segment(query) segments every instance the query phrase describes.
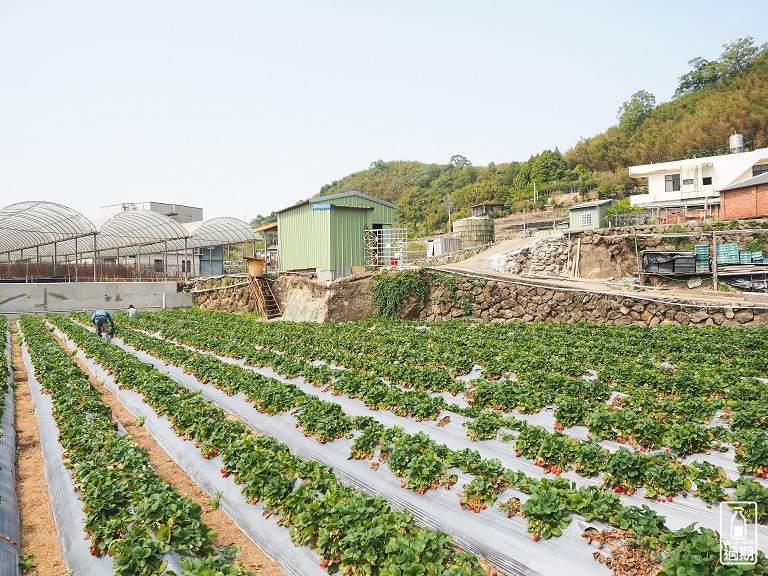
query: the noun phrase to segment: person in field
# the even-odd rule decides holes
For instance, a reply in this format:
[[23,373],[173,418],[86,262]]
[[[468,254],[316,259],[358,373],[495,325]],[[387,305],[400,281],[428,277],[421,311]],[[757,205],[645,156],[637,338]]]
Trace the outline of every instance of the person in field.
[[130,319],[135,319],[137,314],[137,311],[135,307],[131,304],[130,304],[127,309],[127,314]]
[[98,336],[101,337],[105,329],[107,321],[111,323],[111,329],[108,333],[114,332],[115,325],[112,317],[107,310],[100,309],[95,311],[92,316],[91,319],[96,328]]

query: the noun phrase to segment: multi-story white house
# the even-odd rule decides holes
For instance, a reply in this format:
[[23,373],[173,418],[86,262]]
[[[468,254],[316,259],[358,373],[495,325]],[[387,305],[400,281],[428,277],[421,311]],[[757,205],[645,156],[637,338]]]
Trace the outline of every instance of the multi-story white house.
[[629,177],[642,186],[647,186],[647,193],[631,196],[631,205],[654,209],[658,209],[659,213],[674,214],[677,219],[715,217],[720,217],[720,190],[768,171],[768,147],[746,152],[736,152],[725,155],[689,159],[629,167]]

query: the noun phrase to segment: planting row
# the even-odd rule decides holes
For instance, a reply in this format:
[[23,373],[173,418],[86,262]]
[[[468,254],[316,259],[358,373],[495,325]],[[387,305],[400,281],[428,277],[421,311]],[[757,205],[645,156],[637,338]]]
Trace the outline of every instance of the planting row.
[[[643,355],[627,358],[614,356],[597,362],[564,360],[556,354],[547,354],[540,343],[527,341],[515,353],[515,383],[481,378],[465,394],[473,407],[534,414],[547,406],[556,405],[557,426],[563,428],[584,424],[596,439],[606,438],[648,449],[667,447],[682,455],[724,448],[723,441],[748,445],[768,421],[768,391],[762,383],[752,378],[744,379],[730,373],[728,366],[682,362],[676,365]],[[197,311],[173,311],[155,315],[144,315],[138,323],[152,330],[161,330],[165,337],[246,359],[255,365],[269,364],[279,371],[290,359],[275,361],[266,350],[257,350],[254,346],[269,346],[290,356],[298,355],[310,360],[336,361],[338,336],[329,343],[315,341],[304,346],[295,343],[307,338],[281,326],[272,328],[270,334],[257,322],[241,318],[230,318],[220,313]],[[364,371],[374,377],[387,374],[392,368],[403,369],[382,356],[367,359],[374,364],[362,366],[359,354],[348,354],[343,360],[346,367]],[[432,385],[428,376],[403,380],[405,386],[429,390],[444,390],[446,386]],[[754,337],[751,331],[739,329],[728,334],[741,346],[752,344]],[[727,427],[710,425],[717,412],[720,423],[731,425],[737,434],[731,435]],[[763,473],[768,462],[755,462],[749,473]],[[442,324],[429,326],[429,332],[440,333],[451,330]],[[385,324],[373,324],[366,332],[377,333],[387,329]],[[597,380],[586,380],[580,376],[593,369],[597,370]],[[225,336],[233,329],[240,335],[235,343]],[[756,375],[764,364],[756,363],[747,373]],[[597,340],[594,348],[611,347],[608,342]],[[445,372],[420,368],[426,373],[448,376]],[[465,382],[454,381],[454,386],[465,387]],[[616,336],[616,327],[610,327],[611,336]],[[465,415],[478,414],[464,410]],[[305,327],[310,334],[315,328]]]
[[[514,487],[532,496],[523,503],[513,497],[502,505],[510,516],[525,515],[528,520],[528,528],[535,538],[557,535],[570,520],[570,511],[582,514],[589,520],[602,519],[628,531],[630,542],[644,540],[647,552],[661,555],[668,566],[676,568],[686,563],[672,564],[671,558],[681,556],[672,549],[681,546],[685,539],[678,534],[665,531],[662,519],[646,507],[622,506],[616,494],[588,486],[577,489],[562,479],[537,481],[518,472],[503,469],[496,463],[483,460],[476,452],[468,450],[455,452],[433,442],[424,434],[408,435],[396,428],[387,429],[369,419],[348,419],[341,413],[330,410],[325,403],[314,401],[301,408],[298,418],[308,434],[316,435],[322,441],[338,436],[355,427],[363,428],[363,433],[355,440],[352,456],[360,458],[373,458],[378,455],[378,462],[386,462],[393,471],[404,479],[403,487],[413,488],[421,492],[454,482],[449,469],[454,466],[475,475],[475,479],[466,485],[461,504],[477,511],[494,501],[506,487]],[[242,369],[222,362],[232,373],[208,380],[231,393],[238,391],[237,381]],[[158,343],[156,339],[140,336],[145,339],[144,346],[162,357],[168,344]],[[690,529],[685,534],[702,539],[711,538],[712,532],[705,529],[697,532]],[[174,354],[172,348],[166,359]]]
[[[533,426],[495,412],[483,412],[473,421],[467,422],[468,434],[473,439],[496,438],[498,427],[503,426],[520,431],[518,438],[506,437],[516,445],[518,454],[534,461],[548,472],[558,473],[571,469],[586,477],[605,471],[604,483],[618,492],[634,493],[637,488],[644,487],[647,498],[667,499],[677,494],[686,494],[695,483],[694,495],[699,496],[709,504],[729,497],[724,489],[736,486],[735,482],[729,480],[722,469],[706,462],[683,465],[670,453],[646,455],[622,449],[612,454],[594,441],[580,442],[558,432],[550,433],[540,426]],[[300,406],[298,419],[307,432],[323,442],[347,433],[358,425],[335,405],[308,397],[295,386],[262,376],[239,366],[222,362],[206,354],[201,354],[131,330],[122,330],[125,341],[133,346],[182,367],[203,382],[209,382],[228,392],[243,391],[257,408],[271,414],[284,412]],[[741,446],[737,456],[742,468],[756,467],[765,459],[759,450],[765,448],[765,435],[755,435],[754,440]],[[768,491],[745,478],[738,483],[736,496],[748,494],[761,502],[761,509],[768,503]],[[292,376],[312,377],[321,368],[306,364],[307,374],[298,366]],[[344,371],[336,382],[353,380],[360,376]],[[195,342],[206,347],[219,344],[213,338]],[[331,382],[334,394],[349,389]],[[766,471],[760,466],[758,474],[763,475]],[[286,355],[274,355],[280,360]],[[280,362],[272,362],[280,369]],[[278,406],[276,399],[284,400]]]
[[20,552],[20,521],[16,491],[16,479],[15,460],[16,448],[15,411],[13,395],[10,348],[8,340],[8,324],[6,318],[0,315],[0,485],[0,574],[17,576],[20,572],[19,566]]
[[91,554],[98,557],[107,554],[114,558],[114,572],[120,576],[167,573],[164,555],[171,551],[189,557],[181,563],[183,575],[197,574],[204,569],[235,575],[249,574],[236,565],[225,564],[218,560],[212,544],[213,533],[201,520],[202,509],[157,475],[151,467],[146,451],[135,444],[129,436],[119,434],[109,408],[100,398],[87,377],[48,333],[42,321],[34,317],[26,316],[21,319],[25,342],[35,367],[35,374],[45,393],[49,394],[53,402],[53,412],[59,431],[59,441],[63,448],[64,463],[70,470],[86,516],[85,530],[91,542]]
[[339,483],[331,471],[315,462],[304,462],[289,453],[287,448],[270,438],[256,435],[242,424],[228,419],[223,411],[122,350],[108,344],[83,328],[61,317],[52,317],[53,321],[101,364],[110,371],[121,385],[139,392],[158,414],[168,416],[177,432],[199,444],[201,451],[209,457],[222,456],[222,475],[232,475],[251,502],[261,501],[272,513],[280,515],[279,524],[290,527],[291,537],[297,545],[309,545],[316,549],[331,573],[340,570],[350,574],[442,574],[448,576],[486,573],[474,555],[457,551],[447,535],[433,530],[418,528],[410,514],[393,511],[384,499],[371,497]]

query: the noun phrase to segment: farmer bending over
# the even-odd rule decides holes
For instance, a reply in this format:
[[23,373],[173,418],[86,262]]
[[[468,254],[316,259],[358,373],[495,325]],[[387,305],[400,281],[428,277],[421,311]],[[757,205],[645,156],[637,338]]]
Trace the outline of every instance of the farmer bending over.
[[91,320],[94,324],[96,328],[98,336],[101,337],[104,331],[105,326],[108,320],[111,325],[111,331],[109,332],[114,332],[114,321],[112,317],[107,310],[97,310],[92,314]]

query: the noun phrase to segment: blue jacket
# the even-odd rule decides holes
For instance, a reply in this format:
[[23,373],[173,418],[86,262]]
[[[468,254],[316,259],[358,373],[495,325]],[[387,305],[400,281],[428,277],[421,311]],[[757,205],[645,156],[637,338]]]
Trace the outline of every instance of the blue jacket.
[[112,317],[107,310],[97,310],[92,314],[91,320],[94,324],[106,322],[108,319],[111,324],[112,329],[114,329],[114,321]]

